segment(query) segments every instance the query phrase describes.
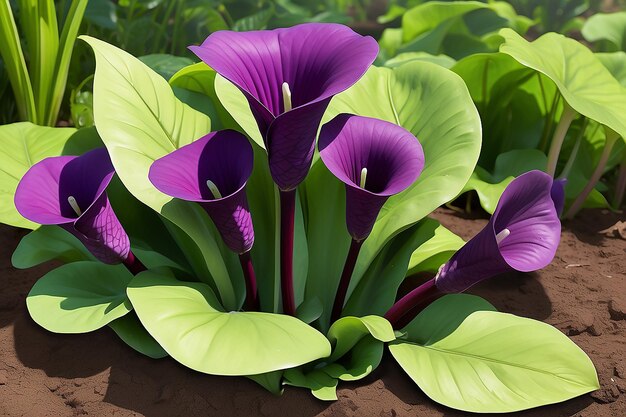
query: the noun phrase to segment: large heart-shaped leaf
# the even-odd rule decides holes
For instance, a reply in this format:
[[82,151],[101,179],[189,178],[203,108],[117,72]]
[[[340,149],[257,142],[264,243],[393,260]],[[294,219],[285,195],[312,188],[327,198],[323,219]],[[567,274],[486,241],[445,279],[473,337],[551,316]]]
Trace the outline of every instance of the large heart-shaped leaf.
[[29,313],[35,322],[49,331],[57,333],[84,333],[98,329],[128,313],[133,308],[126,295],[126,288],[133,275],[122,265],[108,265],[95,262],[83,261],[67,264],[49,272],[36,282],[29,294],[26,301]]
[[294,317],[269,313],[249,312],[224,312],[209,286],[201,283],[183,282],[147,270],[136,276],[129,285],[128,293],[136,312],[145,328],[172,357],[186,366],[201,372],[218,375],[254,375],[298,366],[329,355],[331,345],[321,333]]
[[600,61],[609,71],[622,85],[622,86],[626,87],[626,52],[620,51],[619,52],[607,53],[595,53],[596,56]]
[[[467,89],[461,78],[440,66],[425,62],[412,62],[393,69],[372,67],[360,81],[348,90],[334,98],[325,117],[326,121],[338,113],[352,113],[386,120],[400,125],[412,132],[421,141],[425,156],[425,167],[419,179],[406,191],[390,198],[381,211],[371,234],[363,245],[350,287],[354,289],[377,254],[392,237],[420,220],[440,205],[455,197],[461,190],[472,173],[480,152],[481,134],[480,120]],[[327,232],[308,235],[310,259],[329,259],[323,254],[331,252],[334,262],[310,262],[308,282],[321,290],[315,293],[324,303],[329,298],[321,292],[337,286],[349,240],[342,211],[345,198],[343,186],[337,181],[320,179],[328,176],[324,169],[317,169],[315,165],[304,185],[306,192],[308,231],[325,230]],[[330,226],[339,222],[336,227]]]
[[11,260],[14,267],[21,269],[29,268],[51,260],[58,260],[65,263],[87,260],[95,261],[96,260],[80,241],[76,237],[60,227],[55,225],[51,226],[42,226],[25,236],[20,242],[14,252]]
[[141,324],[135,313],[132,312],[122,317],[111,322],[109,325],[118,336],[127,344],[136,351],[154,359],[159,359],[168,356],[164,350],[146,330]]
[[[411,341],[395,341],[389,347],[392,355],[409,375],[430,398],[446,406],[470,412],[511,412],[563,401],[599,388],[596,370],[587,355],[560,331],[545,323],[494,311],[475,311],[468,316],[449,334],[443,338],[435,337],[422,343]],[[445,317],[445,313],[431,319]]]
[[155,160],[201,137],[210,131],[210,119],[177,99],[167,81],[131,55],[109,44],[94,38],[83,36],[84,40],[93,48],[96,58],[96,70],[94,82],[94,117],[97,130],[108,150],[117,173],[128,190],[139,200],[161,214],[184,232],[190,236],[201,256],[189,259],[198,277],[211,277],[224,304],[230,309],[237,309],[242,298],[242,292],[235,289],[233,281],[241,288],[243,282],[238,267],[233,269],[235,279],[231,280],[228,265],[237,265],[236,257],[225,248],[206,214],[194,204],[175,200],[157,190],[148,179],[149,168]]
[[510,29],[501,29],[500,34],[506,41],[501,45],[500,51],[510,55],[522,64],[546,75],[555,83],[566,102],[577,112],[610,128],[621,136],[626,138],[626,121],[623,116],[626,112],[626,91],[594,55],[591,51],[579,42],[556,33],[547,33],[531,43]]
[[38,225],[22,217],[15,207],[14,202],[15,191],[21,178],[32,165],[48,157],[61,155],[65,145],[69,139],[77,130],[70,128],[56,128],[40,126],[27,122],[0,126],[0,222],[17,227],[35,229]]
[[581,31],[585,39],[590,42],[595,42],[604,40],[610,42],[613,50],[617,50],[626,51],[626,12],[619,12],[615,13],[598,13],[591,16],[586,21]]

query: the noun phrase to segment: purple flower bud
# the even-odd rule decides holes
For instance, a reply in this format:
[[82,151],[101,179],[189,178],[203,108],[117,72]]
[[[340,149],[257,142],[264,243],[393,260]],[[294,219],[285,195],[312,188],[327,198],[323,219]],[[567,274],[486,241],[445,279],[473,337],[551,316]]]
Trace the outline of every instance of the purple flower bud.
[[405,190],[418,178],[424,166],[424,156],[421,144],[410,132],[395,124],[376,119],[346,114],[341,114],[323,126],[320,134],[319,145],[321,159],[331,172],[346,185],[346,218],[348,231],[355,241],[362,241],[369,235],[380,210],[389,197]]
[[[559,243],[561,227],[556,206],[562,206],[562,184],[554,181],[551,176],[540,171],[530,171],[518,177],[509,184],[502,195],[495,211],[486,227],[460,249],[440,270],[435,280],[437,290],[446,293],[455,293],[464,291],[475,284],[485,279],[510,270],[525,272],[535,271],[544,267],[552,261]],[[553,192],[556,197],[554,202],[552,198]]]
[[282,191],[293,190],[307,175],[313,156],[315,138],[320,121],[332,97],[348,88],[361,78],[376,57],[379,47],[373,38],[360,36],[347,27],[339,24],[307,23],[284,29],[242,32],[219,31],[212,34],[199,46],[190,46],[192,51],[219,74],[237,86],[246,97],[265,142],[272,177]]
[[15,206],[22,216],[36,223],[50,225],[59,225],[77,237],[96,258],[105,263],[114,264],[126,261],[130,251],[130,242],[128,236],[114,213],[105,191],[115,172],[105,147],[86,152],[83,156],[63,156],[46,158],[30,168],[18,185],[15,196]]
[[246,137],[231,129],[211,133],[161,158],[153,163],[149,172],[149,179],[161,192],[176,198],[200,203],[212,219],[226,244],[233,251],[241,255],[250,250],[254,241],[254,230],[245,192],[245,187],[253,169],[253,150]]

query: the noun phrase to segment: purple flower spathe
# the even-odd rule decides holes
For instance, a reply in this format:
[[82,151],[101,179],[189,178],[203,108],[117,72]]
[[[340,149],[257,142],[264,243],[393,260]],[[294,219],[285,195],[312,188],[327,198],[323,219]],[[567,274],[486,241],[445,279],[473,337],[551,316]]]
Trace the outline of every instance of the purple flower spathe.
[[455,293],[464,291],[478,282],[498,274],[511,270],[526,272],[534,271],[543,268],[552,261],[559,243],[561,227],[556,206],[562,206],[562,183],[554,181],[551,176],[540,171],[530,171],[518,177],[509,184],[500,198],[497,208],[486,227],[460,249],[440,270],[435,281],[438,290],[445,293]]
[[[176,198],[200,203],[212,219],[226,245],[234,252],[242,254],[250,250],[254,241],[254,231],[245,191],[245,187],[253,169],[253,149],[244,135],[232,130],[224,130],[211,133],[155,161],[149,170],[149,179],[161,192]],[[220,193],[222,197],[216,197],[207,184],[207,180],[211,181]]]
[[[339,24],[309,23],[282,29],[242,32],[220,31],[213,33],[199,46],[189,47],[195,54],[218,73],[238,87],[246,97],[264,140],[268,154],[271,175],[281,190],[286,191],[293,189],[306,177],[313,157],[316,132],[324,112],[332,97],[348,88],[361,78],[376,57],[379,47],[373,38],[359,35],[347,27]],[[286,111],[283,96],[283,82],[288,84],[291,95],[292,110]]]
[[[421,144],[413,134],[398,125],[381,120],[342,113],[321,128],[319,143],[320,157],[326,166],[346,187],[346,219],[348,231],[355,241],[362,241],[369,235],[380,210],[389,197],[405,190],[417,179],[424,167],[424,156]],[[366,171],[365,187],[360,186],[364,167]]]
[[[63,156],[47,158],[32,166],[23,177],[18,185],[15,196],[15,206],[22,216],[36,223],[48,225],[59,225],[77,237],[96,258],[105,263],[112,264],[120,263],[127,259],[130,251],[130,243],[129,238],[113,211],[105,191],[115,172],[108,154],[105,148],[99,148],[88,152],[81,156]],[[80,213],[79,215],[69,202],[70,198],[75,201]]]

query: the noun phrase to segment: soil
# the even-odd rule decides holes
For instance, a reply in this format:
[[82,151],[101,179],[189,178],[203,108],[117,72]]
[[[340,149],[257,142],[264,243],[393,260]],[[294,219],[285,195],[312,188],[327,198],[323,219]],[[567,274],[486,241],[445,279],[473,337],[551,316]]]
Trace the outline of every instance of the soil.
[[[84,335],[59,335],[50,333],[37,326],[27,314],[24,299],[31,286],[51,265],[24,271],[15,270],[10,265],[10,255],[25,231],[0,226],[0,393],[0,415],[7,416],[209,416],[390,416],[455,417],[467,415],[436,404],[424,395],[388,355],[374,373],[361,382],[340,384],[339,401],[332,403],[319,402],[303,389],[287,387],[282,397],[274,397],[248,379],[208,376],[188,370],[169,358],[156,361],[142,356],[128,347],[108,328]],[[568,335],[589,354],[598,371],[601,389],[593,393],[559,404],[513,414],[520,417],[626,417],[626,242],[616,234],[600,232],[625,219],[625,215],[596,210],[582,212],[576,220],[565,223],[560,248],[552,264],[538,273],[508,275],[493,279],[469,291],[490,300],[500,310],[548,322]],[[433,216],[467,240],[487,223],[485,219],[458,215],[448,209],[440,209]]]

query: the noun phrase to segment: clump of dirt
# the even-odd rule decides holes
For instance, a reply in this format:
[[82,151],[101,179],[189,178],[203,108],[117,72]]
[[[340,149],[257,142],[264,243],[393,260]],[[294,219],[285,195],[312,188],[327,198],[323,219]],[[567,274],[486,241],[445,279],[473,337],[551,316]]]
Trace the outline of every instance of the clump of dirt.
[[[49,265],[25,271],[16,270],[10,266],[10,255],[25,231],[0,226],[0,395],[0,415],[9,416],[215,416],[369,416],[382,417],[411,416],[432,417],[436,416],[459,417],[467,414],[438,405],[426,397],[390,357],[386,357],[380,367],[364,381],[340,384],[339,402],[327,403],[316,400],[305,390],[287,387],[282,397],[274,397],[248,379],[209,376],[197,373],[185,368],[169,358],[156,361],[142,356],[123,344],[108,327],[87,335],[56,335],[41,329],[28,316],[24,300],[33,283],[49,269]],[[509,274],[483,283],[469,291],[490,300],[499,310],[544,321],[555,326],[568,335],[591,357],[598,371],[601,390],[563,403],[514,414],[526,417],[626,417],[626,241],[603,231],[625,219],[623,215],[595,210],[582,212],[574,221],[565,222],[560,247],[552,264],[540,272],[529,274]],[[486,219],[464,217],[444,208],[432,215],[453,231],[468,240],[486,224]]]

